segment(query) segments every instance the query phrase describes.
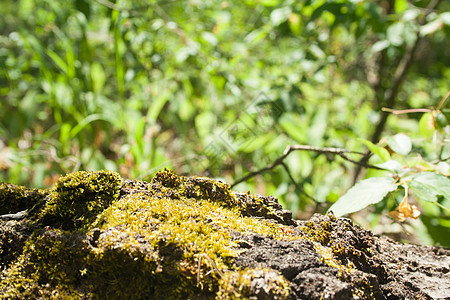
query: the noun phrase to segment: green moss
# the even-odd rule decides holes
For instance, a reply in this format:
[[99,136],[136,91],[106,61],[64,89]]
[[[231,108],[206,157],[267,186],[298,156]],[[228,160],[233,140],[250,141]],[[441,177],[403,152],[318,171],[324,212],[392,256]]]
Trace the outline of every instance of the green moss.
[[330,222],[323,222],[322,221],[320,225],[318,225],[314,222],[308,221],[305,226],[304,226],[299,229],[305,233],[307,238],[322,245],[326,245],[329,243],[330,239]]
[[42,190],[36,189],[28,189],[23,186],[18,186],[13,184],[7,183],[0,183],[0,214],[6,214],[15,213],[26,209],[30,209],[37,204],[41,203],[48,192]]
[[79,271],[85,264],[85,259],[89,253],[87,245],[83,241],[82,234],[66,232],[59,230],[48,230],[39,235],[36,232],[31,238],[24,249],[24,253],[10,269],[2,272],[2,283],[0,286],[1,297],[7,299],[24,298],[59,298],[64,296],[65,299],[72,298],[80,298],[83,294],[72,289],[79,280],[81,276]]
[[[76,172],[62,177],[50,192],[45,207],[39,215],[38,223],[43,226],[31,236],[26,245],[24,253],[9,269],[3,271],[0,292],[9,297],[80,298],[84,297],[98,299],[124,298],[143,299],[182,299],[195,298],[244,299],[256,294],[273,298],[284,299],[290,296],[289,283],[274,270],[250,269],[238,270],[233,264],[233,258],[238,255],[237,241],[232,240],[233,233],[258,234],[278,239],[292,239],[305,238],[314,242],[325,263],[342,270],[342,274],[353,272],[353,265],[343,265],[339,258],[344,248],[332,240],[332,231],[336,219],[331,215],[321,223],[309,222],[299,230],[283,225],[283,221],[272,207],[262,199],[251,195],[238,195],[231,192],[228,185],[208,178],[178,176],[170,170],[157,172],[151,183],[136,181],[122,180],[117,173],[107,171],[93,172]],[[255,282],[264,283],[262,290],[254,290]],[[20,188],[16,193],[21,196]]]
[[[115,298],[126,298],[141,299],[146,298],[169,299],[194,298],[201,294],[203,298],[215,298],[218,291],[226,299],[230,294],[230,287],[237,284],[242,287],[247,278],[260,278],[255,270],[235,271],[232,260],[238,254],[231,236],[234,231],[271,236],[275,238],[283,238],[286,226],[266,220],[242,216],[246,204],[239,202],[226,184],[202,177],[180,177],[167,169],[157,173],[151,184],[137,181],[126,181],[122,186],[122,179],[115,173],[106,171],[96,172],[78,172],[62,177],[52,190],[38,221],[47,228],[34,233],[27,243],[24,253],[9,269],[4,271],[0,291],[12,298],[27,295],[31,297],[53,297],[78,298],[83,297],[104,299]],[[267,283],[274,294],[288,294],[283,277],[278,275]],[[61,227],[75,231],[65,231],[50,228]]]
[[119,197],[120,188],[122,184],[122,179],[117,173],[109,171],[90,172],[82,171],[72,173],[60,178],[51,192],[49,201],[47,201],[46,206],[41,214],[41,220],[45,225],[56,226],[62,226],[63,229],[70,229],[88,225],[95,219],[98,214]]
[[236,243],[232,241],[231,235],[234,230],[243,233],[255,233],[276,237],[283,235],[283,225],[268,221],[242,216],[243,203],[239,202],[226,184],[202,177],[178,177],[171,171],[165,170],[157,173],[149,186],[139,186],[135,184],[125,184],[128,195],[115,202],[101,214],[93,225],[106,232],[112,228],[121,228],[113,234],[104,234],[99,239],[99,254],[106,249],[123,249],[124,253],[140,250],[146,258],[154,262],[153,273],[154,280],[148,286],[152,287],[155,298],[161,291],[167,294],[167,291],[176,291],[173,299],[188,298],[196,294],[209,295],[212,299],[220,287],[221,272],[233,269],[232,259],[238,254],[235,249]]
[[156,173],[152,180],[153,183],[158,183],[166,187],[173,188],[175,188],[179,186],[181,182],[179,176],[178,176],[171,170],[167,170],[169,169],[165,168],[164,171],[160,171]]
[[243,299],[289,299],[291,294],[288,281],[276,271],[269,269],[256,268],[254,269],[245,268],[247,269],[236,271],[232,271],[224,273],[223,277],[220,281],[220,287],[216,299],[226,300]]
[[[246,233],[257,233],[272,236],[280,236],[282,225],[272,223],[248,217],[242,217],[238,209],[227,209],[215,202],[200,197],[196,198],[177,197],[169,198],[157,193],[153,195],[142,191],[136,191],[114,203],[100,215],[94,226],[98,226],[103,230],[107,231],[112,228],[121,228],[113,234],[105,234],[100,237],[98,250],[100,254],[107,249],[121,249],[125,254],[142,249],[153,249],[145,253],[144,258],[149,259],[154,262],[152,277],[164,276],[164,280],[154,280],[146,285],[153,288],[154,295],[158,295],[160,290],[167,294],[167,290],[174,291],[173,299],[188,298],[194,293],[208,294],[212,297],[219,287],[219,272],[214,269],[223,270],[233,269],[232,258],[238,254],[235,249],[236,244],[231,239],[231,234],[234,230]],[[205,255],[214,263],[212,267],[208,260],[202,259]],[[184,189],[180,185],[180,193],[184,194]],[[163,251],[168,247],[171,251]]]
[[190,177],[178,176],[171,170],[166,169],[158,172],[152,180],[152,184],[159,184],[165,187],[178,190],[177,191],[178,196],[187,198],[206,199],[220,204],[224,207],[231,208],[239,208],[243,203],[239,202],[230,190],[230,186],[225,183],[204,177]]

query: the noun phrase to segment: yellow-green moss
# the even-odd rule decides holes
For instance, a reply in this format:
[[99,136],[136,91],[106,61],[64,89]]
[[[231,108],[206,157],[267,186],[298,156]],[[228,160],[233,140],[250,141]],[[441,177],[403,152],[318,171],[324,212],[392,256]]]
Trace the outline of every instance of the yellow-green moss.
[[27,209],[30,209],[34,206],[38,204],[43,200],[47,193],[47,192],[42,190],[36,189],[28,189],[23,186],[20,186],[8,183],[0,183],[0,214],[6,214],[13,213]]
[[72,298],[79,299],[83,294],[73,288],[80,277],[79,269],[83,267],[85,259],[89,253],[86,246],[81,239],[82,235],[76,233],[64,232],[60,230],[47,230],[39,236],[36,232],[27,244],[24,250],[24,254],[19,257],[16,263],[6,270],[1,273],[0,298],[7,299],[32,299],[41,298],[68,299]]
[[225,300],[248,299],[254,298],[256,293],[258,299],[289,299],[291,293],[289,283],[279,272],[269,269],[255,268],[255,269],[247,268],[243,270],[225,272],[219,283],[220,283],[219,291],[216,299]]
[[[129,253],[142,248],[142,240],[149,241],[152,249],[161,249],[161,244],[178,250],[179,257],[170,257],[172,268],[178,272],[176,286],[166,287],[162,284],[158,288],[177,290],[178,294],[174,295],[174,299],[188,296],[192,291],[213,292],[219,288],[220,271],[232,269],[232,258],[238,254],[235,249],[236,243],[231,240],[231,231],[237,231],[244,233],[255,233],[275,237],[279,237],[283,234],[282,230],[285,226],[264,220],[241,216],[239,207],[227,208],[220,205],[221,201],[212,201],[205,197],[204,193],[193,194],[188,191],[187,194],[194,196],[190,198],[185,197],[187,189],[181,182],[177,189],[171,189],[172,197],[168,198],[158,193],[136,190],[113,204],[101,214],[93,225],[105,230],[112,228],[121,228],[112,234],[102,235],[99,240],[98,254],[102,254],[105,249],[120,248]],[[155,262],[162,261],[160,250],[148,253],[147,258]],[[163,272],[167,274],[163,267],[156,267],[153,273]],[[206,256],[214,262],[214,267],[206,260],[200,258]]]
[[0,292],[13,298],[24,295],[73,298],[83,297],[105,299],[114,298],[153,299],[172,299],[193,298],[201,295],[205,298],[238,299],[251,297],[252,280],[260,280],[267,271],[273,275],[264,279],[268,294],[277,299],[287,298],[290,294],[289,283],[274,270],[250,269],[238,270],[232,263],[234,257],[238,255],[237,242],[232,239],[233,232],[263,235],[278,239],[292,239],[305,238],[313,241],[326,263],[345,272],[350,272],[351,266],[344,266],[334,257],[342,251],[338,244],[330,248],[332,224],[336,219],[332,216],[318,225],[312,222],[299,229],[294,229],[273,220],[244,216],[248,212],[265,215],[275,214],[260,198],[251,198],[248,203],[238,200],[227,184],[207,178],[178,176],[170,170],[157,172],[151,183],[132,181],[123,181],[117,173],[107,171],[93,172],[76,172],[62,177],[51,191],[38,222],[44,226],[29,239],[23,255],[7,270],[2,273]]
[[[9,270],[4,271],[0,292],[13,298],[19,295],[63,295],[67,298],[141,298],[170,299],[193,298],[200,294],[207,298],[214,298],[220,289],[222,295],[229,295],[230,287],[240,280],[235,276],[256,276],[253,271],[235,271],[231,260],[237,255],[236,243],[231,240],[232,232],[251,233],[283,238],[286,226],[267,220],[241,216],[246,204],[239,202],[226,184],[202,177],[189,178],[175,175],[172,171],[165,170],[157,173],[151,184],[127,181],[122,187],[122,179],[115,173],[106,171],[96,172],[77,172],[63,176],[52,190],[38,221],[46,227],[31,237],[22,256]],[[270,289],[281,296],[289,292],[280,275],[270,282]],[[76,231],[63,231],[51,227],[60,227]],[[119,200],[120,188],[124,192]],[[235,275],[226,278],[225,273]]]
[[118,173],[109,171],[90,172],[84,171],[81,171],[72,173],[60,178],[51,192],[50,197],[41,215],[41,220],[48,225],[61,226],[66,229],[70,229],[90,224],[100,212],[104,210],[110,204],[119,197],[120,188],[122,184],[122,179]]
[[164,187],[176,190],[179,197],[202,199],[208,199],[209,201],[216,202],[227,208],[240,208],[244,203],[239,202],[230,190],[230,186],[225,183],[205,177],[190,177],[178,176],[171,170],[166,169],[157,173],[152,180],[152,184],[159,184]]

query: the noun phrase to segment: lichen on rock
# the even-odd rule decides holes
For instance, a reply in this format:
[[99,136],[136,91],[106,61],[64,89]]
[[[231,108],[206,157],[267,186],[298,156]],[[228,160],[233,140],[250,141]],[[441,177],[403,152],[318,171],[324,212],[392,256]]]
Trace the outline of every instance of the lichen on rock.
[[[2,214],[16,214],[18,210],[27,210],[25,216],[14,219],[0,218],[0,245],[5,245],[1,262],[0,298],[135,299],[383,299],[391,297],[431,299],[427,289],[414,280],[402,281],[400,270],[392,268],[391,262],[393,258],[379,251],[393,246],[347,220],[330,215],[316,215],[306,221],[294,221],[291,214],[279,205],[276,198],[231,191],[227,184],[209,178],[179,176],[169,170],[162,170],[149,182],[122,179],[117,173],[108,171],[72,173],[62,177],[52,189],[39,191],[4,184],[0,195]],[[433,254],[440,263],[449,263],[448,250]],[[440,269],[428,266],[427,273],[448,272],[448,268]],[[8,245],[8,239],[18,241],[17,248]],[[396,264],[408,261],[407,257]],[[421,270],[420,262],[415,268]]]

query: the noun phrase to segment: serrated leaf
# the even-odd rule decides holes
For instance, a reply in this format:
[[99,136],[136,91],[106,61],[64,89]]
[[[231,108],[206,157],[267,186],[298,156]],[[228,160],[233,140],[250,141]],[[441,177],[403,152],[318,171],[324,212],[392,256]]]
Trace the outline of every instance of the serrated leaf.
[[413,190],[415,196],[420,200],[432,202],[436,202],[440,197],[444,197],[444,199],[450,199],[450,180],[448,177],[431,172],[422,172],[413,176],[408,183],[409,187]]
[[390,155],[388,151],[382,147],[375,145],[371,142],[367,140],[361,139],[362,142],[368,147],[370,151],[380,157],[380,160],[381,158],[383,162],[388,162],[386,161],[390,160]]
[[333,212],[335,216],[339,217],[346,214],[358,211],[372,204],[382,201],[387,194],[397,189],[397,185],[392,177],[374,177],[372,178],[366,179],[359,182],[355,185],[333,205],[328,209]]
[[391,149],[395,152],[403,155],[407,155],[411,150],[412,148],[412,144],[411,140],[408,135],[402,134],[399,134],[386,138],[387,143]]

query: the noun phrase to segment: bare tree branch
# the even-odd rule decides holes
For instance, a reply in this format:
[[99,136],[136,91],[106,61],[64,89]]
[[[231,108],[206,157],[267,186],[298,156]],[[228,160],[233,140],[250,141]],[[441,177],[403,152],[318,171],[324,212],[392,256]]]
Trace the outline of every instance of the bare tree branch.
[[282,155],[269,165],[258,170],[249,173],[243,177],[237,180],[230,185],[233,187],[240,183],[245,181],[257,175],[273,169],[279,165],[283,166],[291,180],[295,185],[297,189],[307,197],[317,202],[314,198],[306,193],[303,189],[295,180],[291,174],[284,160],[289,154],[295,151],[310,151],[319,153],[324,154],[331,154],[338,155],[345,160],[351,162],[355,164],[361,165],[366,168],[371,168],[381,170],[387,170],[373,165],[367,164],[363,164],[359,161],[354,160],[349,158],[346,153],[352,154],[365,155],[364,153],[349,150],[341,148],[332,148],[328,147],[322,148],[317,147],[308,145],[293,145],[291,146],[287,146]]
[[287,165],[283,162],[281,164],[287,173],[290,179],[298,190],[308,198],[314,201],[314,202],[318,202],[317,200],[304,191],[303,187],[299,184],[296,181],[293,177]]

